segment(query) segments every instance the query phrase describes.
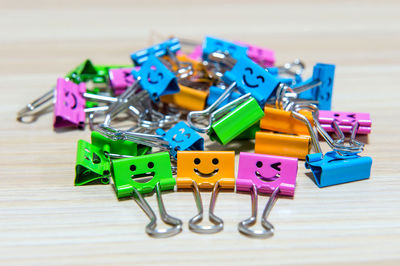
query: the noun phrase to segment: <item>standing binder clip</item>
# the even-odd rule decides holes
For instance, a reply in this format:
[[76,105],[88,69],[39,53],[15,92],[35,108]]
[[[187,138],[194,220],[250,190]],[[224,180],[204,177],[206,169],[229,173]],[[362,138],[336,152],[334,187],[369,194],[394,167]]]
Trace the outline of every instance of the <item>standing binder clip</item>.
[[372,122],[369,113],[342,112],[327,111],[320,111],[319,112],[319,122],[324,130],[327,132],[334,132],[335,130],[333,125],[333,121],[336,121],[341,131],[345,133],[350,133],[352,129],[354,124],[357,122],[359,126],[356,133],[359,134],[369,134],[371,131],[371,126]]
[[320,110],[331,110],[331,105],[333,86],[334,81],[335,65],[331,64],[327,64],[317,63],[313,69],[313,74],[311,78],[299,84],[293,88],[296,92],[300,93],[299,96],[300,98],[314,101],[318,101],[318,105],[317,105]]
[[[298,163],[296,158],[292,158],[241,152],[239,158],[239,165],[238,176],[236,182],[236,187],[237,191],[251,192],[252,212],[251,217],[239,223],[238,230],[242,233],[250,237],[263,238],[271,237],[274,233],[274,226],[266,220],[276,200],[278,195],[283,195],[293,197],[295,189]],[[254,225],[257,219],[258,196],[258,192],[271,194],[262,214],[262,230],[253,230],[248,227]]]
[[150,57],[150,56],[161,57],[167,55],[173,54],[180,50],[181,46],[178,38],[171,38],[164,42],[159,44],[154,45],[146,49],[142,49],[130,55],[132,60],[136,66],[140,66],[144,64]]
[[247,56],[255,62],[261,66],[265,68],[274,66],[275,62],[275,52],[272,50],[265,48],[238,41],[235,41],[235,43],[248,48],[247,51]]
[[204,61],[207,61],[209,59],[209,55],[213,53],[214,52],[220,52],[225,54],[229,54],[233,58],[237,59],[241,57],[247,57],[246,53],[248,49],[244,46],[231,42],[220,39],[214,38],[215,37],[206,36],[205,40],[204,38],[202,49],[203,47],[202,56]]
[[103,150],[95,145],[89,143],[83,140],[79,140],[78,142],[76,162],[75,173],[75,180],[74,182],[76,186],[80,186],[98,180],[104,184],[109,184],[110,168],[110,159],[105,155]]
[[132,74],[132,70],[139,71],[140,67],[136,67],[134,68],[118,68],[110,69],[109,72],[109,78],[110,86],[113,90],[115,95],[117,96],[122,94],[126,89],[134,84],[135,80],[135,79]]
[[[198,211],[197,215],[190,219],[189,224],[189,229],[198,233],[216,233],[223,230],[223,220],[214,214],[215,205],[218,193],[221,188],[226,189],[234,189],[235,183],[234,166],[235,168],[235,153],[232,151],[206,151],[202,152],[186,151],[178,151],[177,170],[177,188],[193,188],[196,203]],[[215,225],[209,226],[200,226],[199,224],[203,219],[203,205],[200,193],[199,188],[212,189],[212,194],[209,209],[209,219]]]
[[[363,150],[364,144],[355,140],[357,128],[359,126],[357,122],[354,124],[352,129],[349,144],[344,144],[344,136],[336,121],[333,122],[336,134],[339,136],[339,139],[334,141],[318,122],[318,111],[315,106],[311,105],[306,106],[295,106],[292,112],[294,117],[305,122],[310,131],[312,142],[316,153],[307,155],[305,165],[307,169],[311,169],[318,187],[323,187],[361,180],[369,178],[371,169],[372,161],[372,157],[364,157],[357,155]],[[307,118],[299,113],[297,111],[302,108],[308,108],[313,111],[314,120],[317,130],[327,142],[334,151],[328,152],[324,155],[318,142],[317,137],[312,127]]]
[[[153,237],[167,237],[175,235],[182,231],[182,221],[167,214],[161,195],[161,191],[173,190],[176,182],[172,175],[169,155],[166,151],[142,156],[113,160],[111,168],[113,181],[115,186],[116,193],[118,198],[129,197],[133,195],[138,204],[150,219],[150,223],[146,227],[146,233]],[[173,226],[168,229],[157,229],[157,219],[154,212],[142,195],[156,190],[157,199],[161,218],[163,222]]]
[[150,55],[141,67],[139,71],[132,71],[134,78],[137,79],[141,87],[149,93],[151,99],[155,102],[159,102],[161,96],[164,95],[173,94],[179,92],[179,87],[175,75],[170,71],[154,56]]

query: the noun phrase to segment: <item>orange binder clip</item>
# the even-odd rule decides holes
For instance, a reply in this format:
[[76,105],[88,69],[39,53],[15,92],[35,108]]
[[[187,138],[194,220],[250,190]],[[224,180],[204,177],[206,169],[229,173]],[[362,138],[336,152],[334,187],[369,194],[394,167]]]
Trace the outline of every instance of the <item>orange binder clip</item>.
[[[177,160],[177,188],[193,188],[198,214],[189,220],[189,229],[198,233],[215,233],[221,231],[223,228],[223,220],[215,215],[214,211],[217,195],[220,188],[232,189],[233,191],[235,184],[235,177],[234,173],[235,167],[235,155],[234,151],[178,151]],[[203,218],[203,206],[201,196],[198,188],[213,188],[209,209],[209,218],[213,225],[209,226],[200,226],[199,224]]]
[[283,156],[293,157],[301,159],[305,159],[309,152],[311,148],[311,140],[310,136],[300,135],[291,135],[260,131],[256,133],[255,148],[255,153]]
[[192,111],[199,111],[204,109],[208,95],[208,92],[199,90],[184,86],[179,83],[180,92],[175,94],[165,95],[161,97],[161,101],[165,103],[172,104],[185,109]]
[[[296,119],[291,115],[291,112],[266,106],[265,105],[264,112],[264,117],[260,121],[260,128],[262,129],[274,131],[282,133],[294,134],[299,135],[308,135],[309,137],[309,132],[307,126],[303,122]],[[311,112],[305,110],[301,110],[300,113],[303,114],[313,125],[313,118]]]

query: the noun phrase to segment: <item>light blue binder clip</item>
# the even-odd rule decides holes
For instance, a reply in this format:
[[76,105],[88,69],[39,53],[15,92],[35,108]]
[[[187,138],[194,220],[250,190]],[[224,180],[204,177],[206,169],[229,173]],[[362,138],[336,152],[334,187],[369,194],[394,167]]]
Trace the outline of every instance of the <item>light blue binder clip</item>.
[[267,71],[247,57],[240,57],[237,61],[233,68],[229,71],[225,72],[224,76],[222,77],[223,81],[229,84],[235,83],[240,93],[245,94],[250,93],[257,101],[261,107],[263,107],[272,94],[280,83],[278,79],[269,73]]
[[312,77],[302,83],[299,84],[295,87],[292,88],[299,93],[299,98],[308,100],[317,101],[318,103],[317,105],[320,110],[331,110],[331,104],[333,87],[335,70],[335,65],[331,64],[327,64],[317,63],[313,69],[313,73]]
[[282,66],[272,67],[268,67],[267,70],[270,74],[274,76],[282,83],[290,87],[294,87],[298,84],[303,82],[302,77],[302,72],[303,74],[305,67],[305,65],[301,60],[297,59],[292,62],[288,63],[287,63]]
[[209,57],[208,57],[211,53],[216,52],[220,52],[229,54],[233,58],[237,59],[241,57],[247,57],[247,47],[239,45],[235,43],[219,39],[213,37],[207,36],[203,42],[203,55],[202,53],[203,60],[207,61]]
[[193,150],[204,151],[204,140],[197,132],[192,129],[185,123],[182,120],[173,127],[166,132],[162,129],[157,129],[156,134],[160,135],[165,140],[169,142],[170,148],[170,154],[177,160],[177,151],[186,151]]
[[161,96],[170,94],[179,93],[180,89],[175,75],[166,67],[154,56],[150,55],[145,63],[141,67],[139,71],[132,70],[132,74],[136,80],[139,80],[140,86],[149,93],[151,100],[155,102],[159,102]]
[[[363,150],[364,144],[355,140],[355,136],[358,128],[358,123],[353,124],[349,145],[344,145],[344,136],[335,120],[333,126],[337,134],[340,138],[337,140],[333,140],[321,126],[318,121],[318,111],[314,105],[308,104],[307,106],[295,105],[292,111],[293,117],[306,123],[309,130],[314,148],[317,153],[307,155],[306,160],[305,167],[311,170],[315,179],[317,186],[321,188],[323,187],[351,182],[370,178],[372,162],[372,158],[359,156],[358,154]],[[314,122],[317,130],[327,142],[333,151],[328,152],[324,155],[321,150],[317,137],[313,129],[311,124],[306,117],[297,112],[301,109],[307,109],[313,112]]]
[[149,59],[149,55],[153,55],[157,57],[167,55],[170,53],[175,53],[182,48],[178,38],[171,38],[166,41],[159,44],[154,45],[146,49],[143,49],[131,54],[131,58],[134,63],[136,66],[140,66]]

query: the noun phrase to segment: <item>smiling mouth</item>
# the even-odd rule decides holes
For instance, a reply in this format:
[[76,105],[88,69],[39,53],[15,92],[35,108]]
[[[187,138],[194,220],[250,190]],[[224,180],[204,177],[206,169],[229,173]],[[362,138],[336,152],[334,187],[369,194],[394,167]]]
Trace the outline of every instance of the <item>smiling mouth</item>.
[[245,84],[247,86],[251,88],[257,88],[259,85],[258,84],[254,85],[248,83],[246,79],[246,77],[247,76],[243,75],[243,81]]
[[198,176],[208,178],[214,176],[219,170],[218,168],[213,170],[211,173],[205,173],[201,172],[196,168],[195,167],[194,171]]
[[[152,84],[157,84],[160,82],[158,80],[154,81],[151,79],[150,74],[149,72],[147,78],[149,83]],[[162,73],[158,73],[158,75],[160,78],[161,80],[163,77]]]
[[263,181],[267,182],[271,182],[277,180],[279,177],[280,179],[280,175],[278,172],[275,176],[271,177],[265,177],[261,175],[257,170],[255,173],[258,178]]
[[135,182],[142,183],[146,183],[152,180],[155,174],[155,172],[149,172],[141,174],[133,175],[131,177]]

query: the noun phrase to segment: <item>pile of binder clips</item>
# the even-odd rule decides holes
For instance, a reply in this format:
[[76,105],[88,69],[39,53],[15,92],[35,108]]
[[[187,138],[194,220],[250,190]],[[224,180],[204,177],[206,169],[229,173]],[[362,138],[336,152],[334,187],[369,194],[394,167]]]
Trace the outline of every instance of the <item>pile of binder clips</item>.
[[[58,79],[55,87],[39,99],[29,104],[17,114],[19,120],[40,115],[43,104],[51,100],[54,112],[54,128],[73,127],[83,129],[87,120],[91,131],[91,143],[79,139],[77,151],[75,185],[83,185],[95,182],[107,184],[112,180],[118,198],[133,197],[151,220],[145,229],[148,234],[155,237],[165,237],[175,235],[182,231],[182,221],[167,214],[161,195],[161,191],[185,188],[193,188],[198,214],[189,221],[190,230],[200,233],[215,233],[223,230],[223,220],[213,213],[219,189],[249,192],[251,196],[251,217],[239,223],[238,230],[247,236],[263,238],[274,235],[274,227],[266,220],[278,195],[294,196],[298,164],[298,159],[305,160],[305,166],[313,173],[317,187],[325,187],[369,178],[372,162],[371,158],[358,155],[363,151],[364,144],[356,140],[356,134],[368,134],[372,131],[369,113],[341,112],[331,111],[331,104],[335,65],[318,63],[314,66],[312,76],[304,80],[302,76],[305,66],[300,60],[280,66],[275,66],[274,51],[240,42],[231,42],[207,36],[201,45],[174,38],[131,54],[134,66],[116,66],[94,65],[88,59],[62,78]],[[255,153],[240,152],[237,178],[235,178],[235,151],[204,151],[204,138],[207,134],[211,140],[224,145],[236,139],[255,139]],[[161,219],[172,227],[158,230],[155,214],[143,196],[156,190]],[[202,226],[203,206],[199,189],[212,189],[209,216],[212,226]],[[253,230],[257,215],[257,196],[259,192],[271,195],[262,214],[262,230]],[[332,150],[323,154],[318,140],[319,134],[327,143]],[[181,44],[188,49],[194,47],[191,52],[186,54],[181,51]],[[312,146],[315,153],[310,153]]]

